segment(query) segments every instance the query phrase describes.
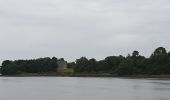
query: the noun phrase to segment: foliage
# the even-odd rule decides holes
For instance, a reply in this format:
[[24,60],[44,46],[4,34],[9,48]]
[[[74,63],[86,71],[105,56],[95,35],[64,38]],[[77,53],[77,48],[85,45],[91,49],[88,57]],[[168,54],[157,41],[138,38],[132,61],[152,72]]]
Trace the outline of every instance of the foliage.
[[80,73],[85,73],[83,72],[90,73],[111,73],[117,75],[139,75],[150,74],[155,75],[166,74],[170,74],[170,51],[168,54],[165,48],[161,47],[159,47],[153,52],[149,58],[145,58],[145,57],[140,55],[138,51],[135,50],[132,54],[131,56],[129,53],[127,57],[119,56],[111,56],[107,57],[103,60],[98,61],[94,60],[93,59],[93,63],[85,57],[83,57],[79,59],[77,59],[76,63],[76,67],[74,68],[75,72]]
[[[146,75],[144,74],[151,75],[170,74],[170,52],[167,53],[166,49],[162,47],[159,47],[153,52],[149,58],[145,58],[144,56],[141,56],[139,52],[135,50],[131,55],[129,53],[127,57],[119,56],[109,56],[102,60],[97,61],[97,60],[93,58],[91,59],[87,59],[86,57],[82,57],[73,62],[68,63],[68,68],[70,69],[74,69],[74,72],[77,73],[93,73],[91,74],[97,73],[95,74],[104,73],[110,73],[116,75]],[[11,75],[21,73],[32,73],[51,72],[55,72],[57,69],[57,63],[58,59],[56,57],[50,58],[46,57],[48,58],[42,58],[31,60],[21,60],[11,61],[7,60],[2,63],[1,69],[1,73],[4,75]],[[58,60],[65,60],[62,58]]]
[[1,69],[1,73],[4,75],[11,75],[19,73],[35,73],[50,72],[56,71],[57,67],[57,61],[56,63],[57,59],[55,58],[56,59],[52,58],[53,59],[46,57],[48,58],[41,58],[33,60],[21,60],[11,61],[7,60],[2,63]]

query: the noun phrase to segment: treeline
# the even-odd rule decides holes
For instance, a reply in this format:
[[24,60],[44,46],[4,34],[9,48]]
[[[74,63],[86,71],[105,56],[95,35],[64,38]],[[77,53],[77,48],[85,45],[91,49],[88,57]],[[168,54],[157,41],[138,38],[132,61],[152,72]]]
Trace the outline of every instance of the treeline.
[[82,57],[82,58],[76,60],[76,65],[75,63],[74,71],[77,73],[109,73],[115,75],[151,75],[170,74],[170,51],[168,54],[165,48],[161,47],[159,47],[153,52],[149,58],[145,58],[145,57],[140,55],[138,51],[134,51],[132,54],[127,56],[128,57],[118,56],[111,56],[107,57],[103,60],[99,61],[97,61],[94,59],[87,59],[86,57]]
[[[135,51],[130,54],[126,57],[122,56],[111,56],[107,57],[103,60],[98,61],[94,58],[90,59],[85,58],[87,57],[82,57],[74,62],[68,63],[68,68],[73,68],[74,70],[74,74],[93,74],[108,73],[112,75],[163,75],[170,74],[170,52],[167,52],[165,48],[161,47],[159,47],[153,52],[149,58],[145,58],[144,56],[140,55],[138,51]],[[2,63],[1,69],[1,73],[4,75],[10,75],[22,73],[41,73],[45,72],[49,73],[52,72],[56,72],[58,67],[57,63],[58,59],[55,57],[51,58],[43,58],[31,60],[21,60],[11,61],[7,60]]]
[[1,68],[1,74],[4,75],[12,75],[24,73],[38,73],[49,72],[53,72],[55,71],[56,73],[58,65],[57,64],[58,59],[55,57],[51,58],[45,57],[47,58],[42,58],[30,60],[24,60],[8,61],[10,60],[3,61]]

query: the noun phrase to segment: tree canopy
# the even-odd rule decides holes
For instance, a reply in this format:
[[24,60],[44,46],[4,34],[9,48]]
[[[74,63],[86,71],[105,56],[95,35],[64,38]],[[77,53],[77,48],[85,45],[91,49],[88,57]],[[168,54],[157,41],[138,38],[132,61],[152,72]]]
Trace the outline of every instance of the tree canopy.
[[[70,68],[74,69],[74,73],[109,73],[115,75],[155,75],[166,74],[170,74],[170,52],[167,52],[165,48],[163,47],[159,47],[153,52],[149,58],[140,55],[139,51],[136,50],[134,51],[126,57],[119,55],[121,56],[109,56],[102,60],[98,61],[94,58],[89,59],[85,57],[82,57],[73,62],[68,63],[68,68]],[[63,58],[59,59],[55,58],[57,57],[51,57],[53,58],[45,57],[47,58],[42,58],[31,60],[17,60],[13,61],[7,60],[3,61],[1,68],[1,73],[4,75],[13,75],[21,73],[39,73],[46,72],[50,73],[51,72],[56,72],[58,67],[57,62],[59,60],[64,60]]]

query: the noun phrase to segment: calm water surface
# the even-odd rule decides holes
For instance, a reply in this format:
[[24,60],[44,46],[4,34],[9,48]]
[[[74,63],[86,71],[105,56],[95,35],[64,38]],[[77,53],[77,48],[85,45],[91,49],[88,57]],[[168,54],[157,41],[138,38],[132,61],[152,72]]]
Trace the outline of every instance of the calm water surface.
[[56,77],[0,77],[0,100],[170,100],[170,81],[166,80],[154,80],[134,79],[130,79],[108,78],[88,78]]

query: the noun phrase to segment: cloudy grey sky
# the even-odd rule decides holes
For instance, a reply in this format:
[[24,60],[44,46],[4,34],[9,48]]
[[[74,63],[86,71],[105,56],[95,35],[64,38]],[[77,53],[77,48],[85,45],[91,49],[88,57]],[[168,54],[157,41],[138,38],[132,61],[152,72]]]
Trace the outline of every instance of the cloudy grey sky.
[[64,57],[66,60],[73,61],[77,58],[84,56],[90,58],[94,57],[98,59],[102,59],[109,55],[120,55],[118,54],[126,55],[134,50],[138,50],[142,55],[149,56],[154,49],[160,46],[164,46],[168,50],[170,50],[170,0],[0,0],[0,61],[7,59],[26,59],[42,57],[50,57],[54,56],[59,57]]

